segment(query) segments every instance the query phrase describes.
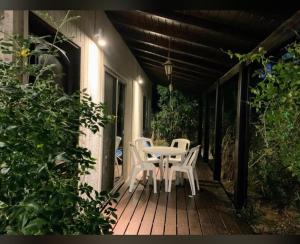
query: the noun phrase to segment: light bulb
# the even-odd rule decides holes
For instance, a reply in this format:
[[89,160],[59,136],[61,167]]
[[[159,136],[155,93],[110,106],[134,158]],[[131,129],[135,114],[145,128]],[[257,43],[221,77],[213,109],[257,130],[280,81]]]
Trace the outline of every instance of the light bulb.
[[98,44],[102,47],[106,46],[106,40],[102,39],[100,39],[99,41],[98,39]]
[[169,91],[172,92],[173,90],[173,84],[171,82],[169,85]]
[[143,82],[142,78],[139,78],[138,81],[139,84],[143,84]]

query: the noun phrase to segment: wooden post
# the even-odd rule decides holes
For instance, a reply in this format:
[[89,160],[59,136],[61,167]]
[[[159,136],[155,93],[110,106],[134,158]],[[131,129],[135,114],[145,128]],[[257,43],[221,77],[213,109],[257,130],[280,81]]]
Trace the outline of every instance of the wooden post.
[[198,144],[202,146],[203,129],[202,126],[203,128],[203,104],[201,96],[199,99],[199,120],[198,127],[199,125],[198,130]]
[[209,158],[209,127],[210,117],[209,119],[210,113],[210,107],[209,94],[206,94],[205,99],[204,116],[204,129],[203,146],[203,158],[204,162],[208,162]]
[[247,201],[247,194],[248,172],[248,166],[249,144],[249,106],[249,98],[248,89],[250,74],[249,69],[246,65],[241,65],[239,71],[237,103],[237,120],[236,129],[235,152],[235,173],[234,202],[237,209],[240,209],[246,205]]
[[215,112],[215,152],[214,169],[213,176],[214,180],[220,181],[221,177],[221,168],[222,148],[222,131],[223,111],[223,91],[222,86],[221,86],[219,81],[218,81],[216,89],[216,100],[215,107],[216,105]]

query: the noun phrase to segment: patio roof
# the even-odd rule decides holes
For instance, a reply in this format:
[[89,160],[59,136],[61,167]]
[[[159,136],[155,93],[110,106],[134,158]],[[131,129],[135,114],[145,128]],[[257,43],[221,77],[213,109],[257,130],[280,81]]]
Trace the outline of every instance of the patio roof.
[[170,40],[170,58],[174,65],[173,81],[176,88],[198,94],[202,93],[208,89],[237,63],[237,60],[232,60],[225,52],[229,50],[242,53],[249,52],[255,48],[262,42],[277,28],[285,21],[294,14],[295,11],[219,11],[214,10],[210,11],[193,11],[189,10],[153,12],[133,10],[135,11],[106,11],[107,15],[139,62],[141,66],[153,82],[165,85],[169,83],[165,75],[164,70],[163,63],[167,60]]

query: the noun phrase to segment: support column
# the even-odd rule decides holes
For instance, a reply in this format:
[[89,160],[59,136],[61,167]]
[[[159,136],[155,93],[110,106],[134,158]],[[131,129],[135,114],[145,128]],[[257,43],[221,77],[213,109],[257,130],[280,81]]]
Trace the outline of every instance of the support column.
[[203,160],[208,163],[209,157],[209,122],[210,122],[209,118],[210,114],[210,107],[209,94],[206,94],[205,99],[204,116],[204,129],[203,146]]
[[213,176],[214,180],[220,181],[221,177],[221,168],[222,148],[222,131],[223,111],[223,90],[218,81],[216,89],[216,102],[215,107],[216,105],[215,114],[215,152],[214,169]]
[[199,115],[198,120],[199,118],[198,129],[198,145],[201,145],[202,148],[202,144],[203,130],[203,101],[202,97],[200,97],[198,103],[199,101]]
[[237,103],[237,110],[235,150],[235,176],[234,201],[237,209],[240,209],[247,204],[247,194],[248,172],[249,141],[249,96],[248,89],[250,77],[249,67],[242,64],[239,71]]

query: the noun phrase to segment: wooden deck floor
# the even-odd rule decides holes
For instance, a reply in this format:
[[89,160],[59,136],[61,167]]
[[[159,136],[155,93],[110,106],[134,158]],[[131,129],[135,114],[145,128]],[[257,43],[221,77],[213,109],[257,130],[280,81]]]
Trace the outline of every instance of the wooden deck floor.
[[117,210],[118,219],[113,229],[114,235],[206,235],[229,234],[251,234],[252,232],[250,227],[235,216],[231,203],[223,189],[218,183],[212,181],[211,171],[205,163],[199,163],[199,175],[201,191],[198,191],[196,196],[192,197],[190,187],[188,181],[182,186],[172,186],[171,193],[166,193],[164,189],[164,183],[159,182],[158,187],[158,193],[154,195],[152,186],[148,184],[144,186],[141,181],[136,186],[134,192],[128,193],[128,186],[124,184],[119,190],[120,194],[119,201],[115,206]]

